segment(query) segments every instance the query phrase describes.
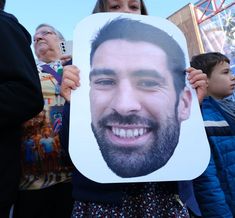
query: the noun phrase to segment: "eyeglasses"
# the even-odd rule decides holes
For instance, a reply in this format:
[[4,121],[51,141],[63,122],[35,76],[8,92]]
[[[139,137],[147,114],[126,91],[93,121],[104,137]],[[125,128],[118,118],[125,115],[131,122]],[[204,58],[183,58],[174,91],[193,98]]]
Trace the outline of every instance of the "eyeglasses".
[[42,31],[37,33],[36,33],[33,38],[33,41],[36,42],[39,37],[46,37],[44,36],[55,34],[55,32],[51,31]]

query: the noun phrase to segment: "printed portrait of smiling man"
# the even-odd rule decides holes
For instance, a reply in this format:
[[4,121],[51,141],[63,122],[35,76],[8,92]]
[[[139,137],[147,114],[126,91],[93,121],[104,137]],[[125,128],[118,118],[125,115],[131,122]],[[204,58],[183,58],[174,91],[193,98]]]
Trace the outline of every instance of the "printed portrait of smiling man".
[[165,165],[172,156],[179,141],[181,122],[189,118],[192,98],[190,90],[185,85],[185,70],[186,66],[184,54],[181,48],[175,40],[164,31],[148,24],[126,18],[117,18],[103,26],[92,41],[90,57],[91,70],[90,73],[90,107],[91,113],[92,129],[103,157],[109,168],[118,176],[124,178],[143,176],[151,173],[159,169]]

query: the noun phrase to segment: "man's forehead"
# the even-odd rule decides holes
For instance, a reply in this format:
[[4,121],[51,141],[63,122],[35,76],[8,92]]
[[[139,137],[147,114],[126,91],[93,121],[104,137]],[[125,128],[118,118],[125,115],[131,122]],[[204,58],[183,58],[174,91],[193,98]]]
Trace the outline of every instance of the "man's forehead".
[[54,32],[54,31],[51,27],[47,26],[43,26],[39,28],[35,31],[35,34],[39,33],[43,31],[50,31]]
[[[157,60],[161,59],[161,62],[167,62],[168,58],[167,53],[159,46],[149,42],[145,41],[137,41],[122,39],[111,39],[103,42],[95,49],[93,60],[97,57],[101,58],[102,57],[106,60],[108,60],[104,62],[108,62],[110,59],[114,59],[118,57],[135,58],[145,59],[151,56],[157,58]],[[138,62],[135,63],[138,65]]]
[[147,64],[151,68],[157,67],[158,68],[164,68],[168,67],[168,59],[167,55],[163,49],[151,43],[143,41],[130,41],[119,39],[115,39],[113,40],[108,40],[102,43],[96,50],[93,57],[92,66],[100,66],[104,67],[104,65],[109,67],[115,64],[121,64],[120,68],[125,67],[130,67],[134,68],[136,67],[145,68]]
[[129,45],[127,44],[133,45],[137,47],[139,47],[141,45],[150,46],[155,47],[161,49],[164,53],[164,50],[159,46],[161,45],[158,45],[143,39],[144,40],[133,40],[126,38],[128,39],[122,38],[124,39],[116,38],[114,39],[108,39],[102,42],[98,45],[97,49],[102,46],[103,47],[105,45],[118,45],[118,46],[123,44],[125,45]]

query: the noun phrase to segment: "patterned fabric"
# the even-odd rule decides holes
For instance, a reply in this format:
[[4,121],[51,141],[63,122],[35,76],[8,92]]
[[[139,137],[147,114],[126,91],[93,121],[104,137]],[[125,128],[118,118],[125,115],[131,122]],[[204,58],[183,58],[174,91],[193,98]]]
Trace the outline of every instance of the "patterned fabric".
[[22,173],[20,185],[20,190],[35,190],[44,188],[63,182],[70,181],[73,167],[68,157],[60,145],[60,141],[58,133],[62,125],[62,115],[64,100],[60,94],[60,87],[59,83],[61,79],[63,68],[59,60],[50,64],[46,64],[41,62],[37,64],[44,100],[44,109],[35,117],[24,123],[23,128],[23,134],[21,147]]
[[140,190],[140,185],[133,184],[133,186],[125,191],[123,202],[123,204],[119,206],[115,205],[94,203],[95,202],[83,202],[75,201],[72,218],[87,217],[100,217],[104,218],[113,217],[147,217],[168,218],[166,217],[175,218],[190,218],[187,208],[179,199],[178,195],[172,194],[164,185],[158,186],[157,183],[145,183]]

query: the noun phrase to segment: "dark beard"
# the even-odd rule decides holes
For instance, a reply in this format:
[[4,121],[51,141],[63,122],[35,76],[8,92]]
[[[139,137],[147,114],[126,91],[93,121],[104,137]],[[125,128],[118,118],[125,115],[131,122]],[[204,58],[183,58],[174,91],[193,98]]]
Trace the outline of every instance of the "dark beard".
[[[145,118],[138,116],[134,114],[126,116],[123,116],[116,112],[107,116],[98,122],[98,128],[95,128],[93,124],[91,124],[93,132],[95,136],[103,157],[107,164],[110,169],[117,175],[124,178],[143,176],[153,172],[159,169],[166,164],[172,155],[178,143],[179,136],[180,132],[180,126],[179,122],[176,118],[176,116],[168,117],[166,123],[161,124]],[[105,136],[108,127],[106,123],[116,123],[125,125],[130,124],[143,124],[149,127],[149,131],[151,131],[153,135],[153,139],[148,146],[140,147],[131,146],[121,147],[116,145]]]

